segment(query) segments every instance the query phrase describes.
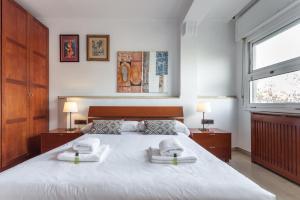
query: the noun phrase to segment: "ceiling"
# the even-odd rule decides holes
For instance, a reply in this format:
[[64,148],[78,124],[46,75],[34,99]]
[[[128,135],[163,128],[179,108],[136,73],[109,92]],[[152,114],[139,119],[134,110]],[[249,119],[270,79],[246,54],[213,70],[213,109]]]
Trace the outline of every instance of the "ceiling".
[[195,0],[190,9],[186,17],[185,18],[186,21],[197,21],[210,20],[229,21],[251,1],[252,0]]
[[155,19],[178,20],[183,20],[193,1],[194,0],[15,0],[32,13],[36,17],[41,19],[48,18],[100,18],[109,19],[107,18],[116,19]]

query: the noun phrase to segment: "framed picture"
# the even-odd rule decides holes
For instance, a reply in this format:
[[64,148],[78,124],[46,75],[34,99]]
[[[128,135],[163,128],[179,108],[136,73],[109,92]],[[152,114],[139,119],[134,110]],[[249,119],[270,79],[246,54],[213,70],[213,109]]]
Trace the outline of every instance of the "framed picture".
[[90,61],[109,61],[110,59],[110,36],[108,35],[87,35],[87,60]]
[[79,62],[79,35],[60,35],[60,62]]

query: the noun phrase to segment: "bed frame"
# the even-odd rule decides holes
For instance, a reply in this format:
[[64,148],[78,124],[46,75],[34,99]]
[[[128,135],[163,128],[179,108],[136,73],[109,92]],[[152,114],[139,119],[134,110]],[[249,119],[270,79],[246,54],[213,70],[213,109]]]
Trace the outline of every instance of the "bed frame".
[[183,107],[181,106],[90,106],[89,109],[88,116],[88,120],[89,124],[92,120],[111,119],[135,120],[137,121],[148,120],[159,120],[164,119],[184,121],[183,114]]

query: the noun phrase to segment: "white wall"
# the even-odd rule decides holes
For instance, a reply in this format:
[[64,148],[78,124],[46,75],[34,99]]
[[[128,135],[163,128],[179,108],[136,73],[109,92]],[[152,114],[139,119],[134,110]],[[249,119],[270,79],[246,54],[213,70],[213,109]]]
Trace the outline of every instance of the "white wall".
[[238,139],[237,146],[238,146],[248,151],[251,151],[251,115],[249,111],[244,108],[241,96],[242,96],[242,69],[243,65],[242,56],[242,43],[241,39],[252,34],[255,30],[263,24],[270,20],[275,15],[280,11],[288,6],[296,0],[261,0],[236,22],[236,40],[237,38],[236,47],[236,59],[237,75],[236,79],[237,83],[236,85],[236,89],[238,96],[239,105],[238,112]]
[[[167,50],[169,53],[169,90],[167,95],[174,96],[179,96],[180,90],[179,72],[180,62],[180,35],[179,26],[177,21],[153,20],[154,21],[130,20],[108,20],[74,19],[42,19],[41,21],[49,27],[49,44],[50,78],[50,128],[57,128],[57,96],[102,96],[129,95],[116,93],[116,76],[117,64],[116,57],[117,51],[122,51],[126,50],[130,51],[147,50],[151,51],[158,50]],[[86,34],[109,34],[111,38],[110,43],[110,54],[111,52],[110,62],[104,62],[86,61]],[[80,34],[80,63],[61,63],[59,60],[59,34]]]
[[235,44],[234,31],[235,29],[234,22],[214,21],[208,21],[208,20],[201,23],[198,33],[197,41],[198,43],[197,57],[198,81],[197,80],[198,94],[200,96],[235,96],[236,92],[235,85],[235,70],[236,72],[235,64]]
[[[228,90],[228,85],[234,86],[235,80],[231,73],[234,73],[235,67],[234,69],[235,63],[227,64],[233,61],[235,57],[234,52],[235,47],[234,38],[234,26],[225,22],[207,21],[200,24],[197,36],[192,36],[188,33],[181,38],[181,102],[185,109],[185,114],[186,124],[190,127],[199,127],[201,118],[201,113],[195,113],[195,106],[198,101],[209,101],[212,105],[212,113],[207,113],[206,117],[216,120],[215,121],[214,127],[216,127],[227,130],[232,132],[232,145],[236,147],[237,131],[237,99],[233,98],[214,98],[217,96],[226,96],[235,95],[235,90]],[[205,41],[210,38],[209,35],[216,35],[219,33],[225,36],[217,36],[229,41],[230,42],[220,42],[220,46],[218,46],[219,38],[210,44]],[[224,60],[213,65],[215,67],[208,66],[204,63],[209,62],[209,60]],[[216,78],[221,72],[226,72],[222,75],[222,81],[225,80],[222,86]],[[197,96],[212,96],[212,98],[205,98],[198,99]],[[233,54],[228,54],[228,51],[233,51]],[[216,81],[218,85],[217,90],[215,86]],[[219,72],[215,72],[216,68],[218,68]],[[198,73],[202,71],[204,74]],[[202,79],[204,75],[206,79]],[[215,32],[217,28],[218,33]]]

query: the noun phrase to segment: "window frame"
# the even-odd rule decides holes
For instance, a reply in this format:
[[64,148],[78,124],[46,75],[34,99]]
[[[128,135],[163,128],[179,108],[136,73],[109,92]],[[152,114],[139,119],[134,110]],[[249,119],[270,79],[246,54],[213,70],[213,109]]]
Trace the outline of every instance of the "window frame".
[[284,61],[271,65],[257,69],[253,70],[253,63],[254,59],[253,50],[253,46],[258,43],[260,43],[269,39],[300,23],[300,15],[295,18],[291,18],[288,20],[281,22],[274,23],[274,24],[264,28],[260,29],[256,32],[243,40],[243,79],[243,88],[244,92],[242,96],[244,108],[251,111],[281,112],[296,113],[300,113],[300,103],[251,103],[251,82],[256,80],[275,76],[297,71],[300,71],[300,56],[289,60]]

